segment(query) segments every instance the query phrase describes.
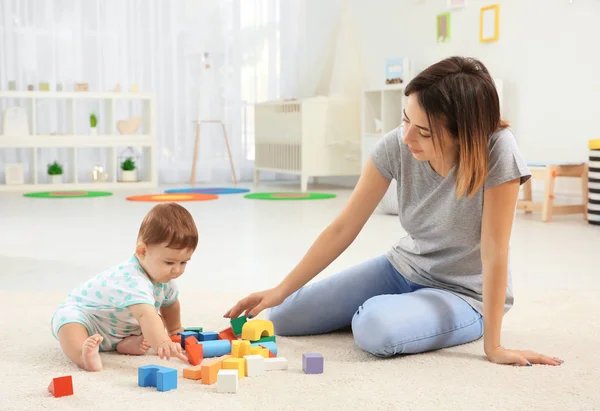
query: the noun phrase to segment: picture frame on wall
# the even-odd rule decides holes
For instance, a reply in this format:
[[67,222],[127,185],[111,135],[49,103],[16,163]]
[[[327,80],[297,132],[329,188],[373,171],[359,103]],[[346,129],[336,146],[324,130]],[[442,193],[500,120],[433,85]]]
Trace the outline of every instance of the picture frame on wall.
[[497,41],[499,38],[499,4],[496,4],[481,8],[480,13],[480,42],[485,43]]
[[22,163],[14,163],[10,164],[5,164],[5,183],[8,185],[19,185],[24,184],[24,180],[23,165]]
[[447,7],[450,9],[459,9],[467,7],[467,0],[447,0]]
[[438,43],[446,42],[450,40],[450,23],[451,13],[442,13],[437,15],[436,22],[436,38]]

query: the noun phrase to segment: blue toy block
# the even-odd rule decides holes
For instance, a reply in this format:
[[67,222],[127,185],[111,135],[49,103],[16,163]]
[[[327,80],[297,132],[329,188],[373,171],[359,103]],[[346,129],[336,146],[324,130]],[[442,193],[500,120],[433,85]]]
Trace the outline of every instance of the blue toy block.
[[158,391],[164,392],[177,388],[177,370],[157,365],[151,364],[152,365],[143,366],[138,368],[138,385],[141,387],[156,387]]
[[303,355],[303,369],[304,373],[309,374],[322,374],[324,370],[324,359],[322,355],[318,353],[308,353]]
[[231,340],[211,340],[207,341],[201,341],[197,342],[203,346],[203,354],[204,358],[219,357],[224,355],[231,354]]
[[270,351],[275,355],[277,356],[278,354],[276,343],[271,341],[264,341],[266,342],[258,343],[252,343],[251,346],[257,346],[255,347],[261,346],[266,348]]
[[185,339],[191,336],[194,336],[199,342],[199,333],[198,333],[194,331],[185,331],[183,332],[178,332],[178,336],[179,334],[181,337],[181,345],[184,350],[185,350]]
[[218,340],[218,333],[216,332],[212,332],[208,331],[206,332],[202,332],[198,333],[198,338],[197,338],[199,342],[204,341],[209,341]]

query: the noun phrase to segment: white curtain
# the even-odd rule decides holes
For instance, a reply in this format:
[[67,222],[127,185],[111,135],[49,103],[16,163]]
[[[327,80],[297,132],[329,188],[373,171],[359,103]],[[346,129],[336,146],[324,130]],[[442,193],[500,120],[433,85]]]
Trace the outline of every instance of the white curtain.
[[[250,181],[253,167],[253,104],[257,101],[278,98],[281,90],[281,37],[296,45],[299,34],[297,18],[291,17],[287,4],[281,11],[279,0],[0,0],[0,89],[7,90],[9,81],[16,81],[18,90],[25,90],[30,83],[37,89],[40,82],[48,82],[52,91],[60,83],[64,90],[72,89],[74,82],[88,82],[90,91],[110,91],[119,83],[124,92],[136,84],[141,92],[155,92],[157,99],[157,122],[159,146],[159,182],[164,183],[187,183],[190,179],[196,120],[222,120],[226,126],[238,179]],[[196,180],[208,182],[231,182],[232,178],[228,155],[220,125],[202,125]],[[38,127],[48,133],[60,131],[66,120],[61,103],[49,102],[40,111]],[[93,165],[107,160],[104,149],[86,149],[79,152],[79,174],[85,177]],[[30,159],[22,149],[0,149],[0,177],[6,162],[26,162]],[[38,161],[43,166],[55,160],[68,163],[67,151],[60,149],[42,149]],[[116,118],[127,118],[139,111],[135,103],[116,105]],[[295,22],[283,28],[280,23],[282,14]],[[96,111],[103,116],[103,107],[81,108]],[[292,0],[288,6],[298,8],[301,0]],[[6,109],[8,102],[0,100],[0,111]],[[40,174],[46,174],[42,166]]]

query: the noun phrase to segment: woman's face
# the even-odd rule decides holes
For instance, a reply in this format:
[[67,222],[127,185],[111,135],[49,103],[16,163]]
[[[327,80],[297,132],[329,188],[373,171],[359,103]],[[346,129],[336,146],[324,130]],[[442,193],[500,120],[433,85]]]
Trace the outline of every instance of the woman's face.
[[[404,129],[403,141],[408,147],[416,160],[423,161],[430,161],[436,162],[442,159],[442,154],[438,143],[437,151],[434,147],[432,135],[425,112],[418,102],[418,94],[414,93],[408,96],[407,103],[404,112],[403,124]],[[447,132],[444,132],[440,139],[444,147],[445,153],[452,147],[453,143],[452,139]]]

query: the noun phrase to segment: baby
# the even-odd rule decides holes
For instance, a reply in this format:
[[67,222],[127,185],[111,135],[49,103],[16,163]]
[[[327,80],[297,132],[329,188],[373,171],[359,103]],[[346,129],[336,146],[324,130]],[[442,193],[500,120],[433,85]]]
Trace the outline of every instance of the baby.
[[141,223],[134,255],[126,261],[103,272],[71,291],[63,304],[59,306],[51,321],[53,335],[58,339],[66,356],[83,369],[90,371],[99,371],[103,368],[99,352],[115,350],[122,354],[143,355],[151,346],[161,359],[175,357],[187,361],[180,344],[172,341],[169,336],[182,331],[177,287],[174,280],[184,273],[186,265],[197,246],[198,236],[196,225],[190,213],[183,207],[175,203],[163,203],[152,208]]

